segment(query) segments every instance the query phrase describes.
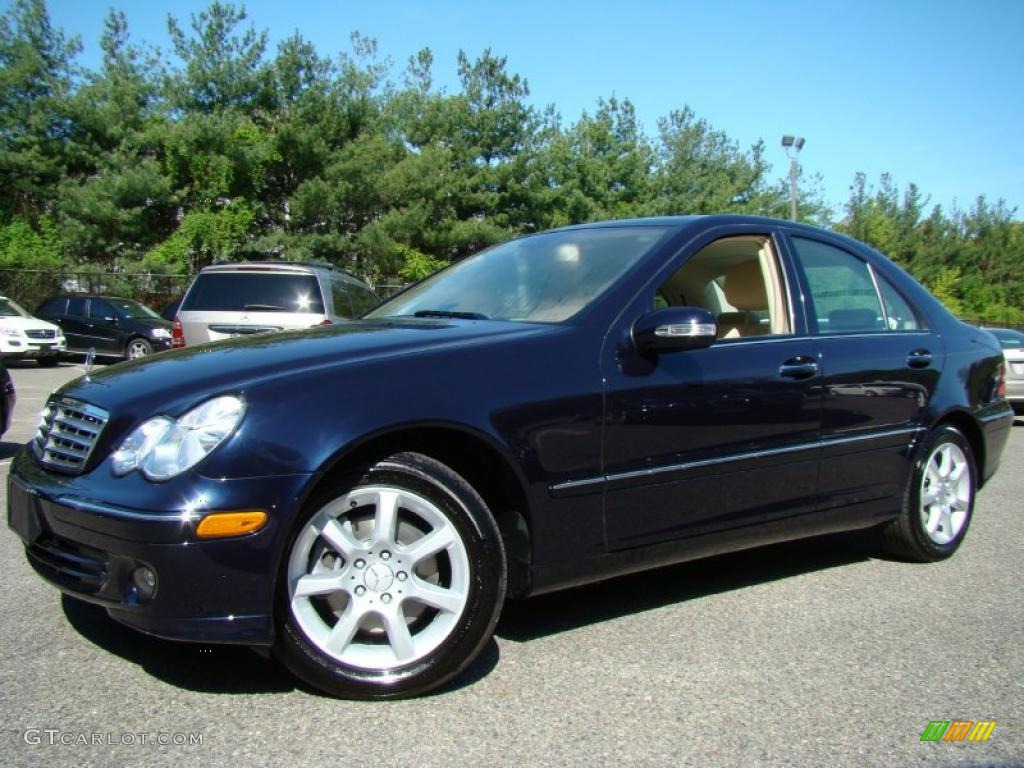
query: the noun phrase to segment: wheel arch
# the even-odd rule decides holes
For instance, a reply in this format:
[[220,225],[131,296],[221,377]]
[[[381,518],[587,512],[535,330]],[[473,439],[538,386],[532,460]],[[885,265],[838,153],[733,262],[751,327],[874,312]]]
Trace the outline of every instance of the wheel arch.
[[507,593],[509,597],[521,596],[529,592],[531,555],[531,525],[529,505],[524,483],[507,454],[490,439],[478,432],[448,424],[406,425],[371,435],[346,447],[326,462],[318,482],[305,493],[307,500],[321,486],[348,472],[354,467],[370,465],[388,456],[404,452],[420,453],[446,465],[464,478],[481,496],[497,522],[507,555]]
[[957,410],[946,413],[936,422],[935,427],[950,426],[954,427],[963,434],[969,445],[975,462],[977,475],[977,485],[979,489],[984,485],[984,470],[986,459],[984,437],[981,428],[968,412]]

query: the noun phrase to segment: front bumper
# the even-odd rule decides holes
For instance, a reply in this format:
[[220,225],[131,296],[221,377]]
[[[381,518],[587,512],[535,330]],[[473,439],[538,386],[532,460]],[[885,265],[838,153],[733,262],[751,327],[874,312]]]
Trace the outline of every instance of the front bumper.
[[[86,488],[88,475],[72,479],[43,471],[25,448],[14,461],[8,481],[8,525],[24,542],[29,563],[43,578],[71,596],[104,606],[114,620],[145,632],[169,639],[261,645],[273,642],[273,611],[275,576],[283,544],[312,476],[307,474],[217,481],[197,475],[189,477],[190,498],[204,501],[199,506],[175,504],[173,486],[167,483],[167,504],[161,509],[139,509],[102,501]],[[199,521],[209,510],[258,509],[268,512],[268,524],[255,534],[225,539],[198,539],[194,533]],[[140,592],[132,574],[142,566],[156,573],[156,591],[150,598]]]
[[26,340],[18,340],[6,339],[0,346],[0,353],[4,358],[19,359],[32,359],[54,357],[61,355],[66,349],[66,343],[63,338],[59,340],[50,340],[40,341],[32,339]]

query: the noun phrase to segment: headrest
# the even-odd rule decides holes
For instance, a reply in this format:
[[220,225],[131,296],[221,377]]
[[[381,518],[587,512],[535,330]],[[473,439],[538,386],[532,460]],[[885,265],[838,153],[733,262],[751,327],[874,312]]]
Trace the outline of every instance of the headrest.
[[764,310],[768,309],[767,295],[765,289],[764,280],[759,261],[755,259],[750,259],[734,266],[726,272],[724,283],[724,290],[725,296],[730,305],[740,310]]

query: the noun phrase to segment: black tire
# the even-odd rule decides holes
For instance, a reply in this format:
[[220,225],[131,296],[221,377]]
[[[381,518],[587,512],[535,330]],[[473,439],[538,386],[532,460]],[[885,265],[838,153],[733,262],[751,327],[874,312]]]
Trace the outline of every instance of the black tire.
[[972,517],[977,485],[977,470],[970,444],[959,430],[950,425],[940,425],[926,437],[911,475],[900,516],[882,530],[883,545],[890,554],[910,561],[931,562],[948,558],[957,550],[966,535]]
[[[473,660],[491,637],[506,594],[506,559],[498,526],[483,500],[463,478],[448,467],[424,455],[401,452],[315,492],[292,532],[281,559],[275,610],[276,629],[275,655],[302,681],[333,696],[357,699],[391,699],[424,694],[453,678]],[[397,520],[390,528],[383,521]]]
[[134,360],[151,355],[153,351],[152,345],[147,340],[140,337],[134,337],[128,341],[125,347],[124,356],[125,360]]
[[54,356],[37,358],[37,363],[39,367],[53,367],[57,366],[60,361],[59,356]]

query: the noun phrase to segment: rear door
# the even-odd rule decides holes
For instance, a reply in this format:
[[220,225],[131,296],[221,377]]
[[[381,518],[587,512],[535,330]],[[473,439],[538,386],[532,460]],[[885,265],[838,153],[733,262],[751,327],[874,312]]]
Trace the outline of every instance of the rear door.
[[822,418],[822,463],[819,487],[824,509],[859,505],[866,512],[889,513],[901,500],[909,467],[909,453],[922,428],[927,406],[937,385],[944,357],[943,340],[926,327],[924,315],[914,308],[891,281],[856,252],[834,241],[801,233],[787,238],[805,286],[810,326],[821,361],[824,391]]
[[88,321],[87,314],[87,299],[81,296],[70,296],[60,299],[59,314],[53,317],[52,321],[61,326],[66,338],[68,348],[83,351],[87,350],[95,344]]
[[313,273],[285,272],[256,267],[250,268],[239,267],[228,271],[208,271],[199,275],[186,295],[178,312],[186,345],[190,345],[256,333],[311,327],[325,321],[326,315],[318,281]]

